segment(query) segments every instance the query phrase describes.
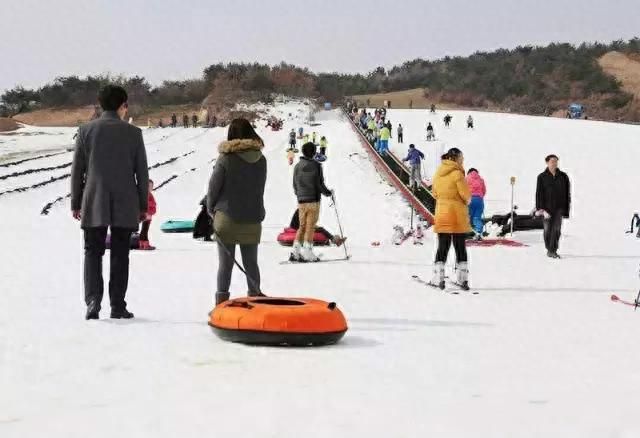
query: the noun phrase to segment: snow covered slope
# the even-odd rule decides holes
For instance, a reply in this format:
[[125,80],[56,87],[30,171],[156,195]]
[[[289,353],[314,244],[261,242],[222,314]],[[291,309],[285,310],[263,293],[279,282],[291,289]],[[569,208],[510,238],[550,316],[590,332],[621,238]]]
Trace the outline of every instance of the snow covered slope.
[[[433,156],[441,143],[464,149],[468,166],[476,166],[487,180],[490,211],[508,209],[510,175],[518,177],[517,202],[523,210],[532,207],[535,175],[542,170],[544,154],[555,152],[574,181],[574,218],[567,224],[559,261],[546,259],[539,232],[516,235],[528,248],[471,248],[472,286],[481,292],[478,296],[453,296],[427,289],[409,278],[414,274],[429,275],[434,248],[429,237],[424,247],[389,245],[393,224],[409,225],[409,209],[397,193],[376,174],[350,127],[337,110],[319,113],[315,130],[329,139],[329,159],[325,166],[328,187],[336,189],[338,206],[352,260],[343,264],[279,265],[289,253],[274,240],[296,208],[285,151],[289,129],[302,125],[307,107],[294,103],[271,108],[287,120],[280,133],[260,128],[269,165],[266,198],[267,215],[260,253],[264,292],[272,295],[309,296],[337,301],[347,317],[351,328],[340,345],[316,349],[258,348],[225,343],[213,336],[206,323],[215,286],[216,256],[213,245],[194,241],[187,235],[161,235],[159,224],[168,218],[193,218],[199,209],[224,128],[145,130],[150,165],[181,157],[150,172],[156,183],[178,176],[156,193],[159,211],[150,233],[157,252],[132,254],[128,302],[137,319],[130,321],[101,320],[85,323],[82,296],[82,236],[65,200],[54,205],[47,217],[39,214],[45,204],[69,193],[68,178],[33,190],[0,196],[0,437],[196,437],[200,436],[269,437],[636,437],[640,432],[635,416],[640,402],[640,351],[636,348],[639,314],[607,299],[612,291],[629,298],[637,285],[637,240],[623,233],[636,206],[639,128],[621,125],[477,113],[475,132],[461,126],[466,114],[454,113],[453,128],[445,132],[440,123],[443,113],[433,118],[439,140],[422,150]],[[423,145],[425,111],[390,111],[390,119],[405,126],[405,141]],[[65,169],[4,179],[0,190],[41,182],[66,173]],[[68,156],[58,156],[20,164],[19,171],[63,164]],[[324,201],[320,224],[336,232],[335,211]],[[24,136],[0,153],[28,150],[32,137]],[[232,285],[233,295],[243,295],[247,282],[236,271]],[[326,257],[340,256],[341,248],[321,249]],[[0,176],[19,170],[0,168]],[[37,137],[39,150],[49,143]],[[62,143],[52,139],[51,149]]]

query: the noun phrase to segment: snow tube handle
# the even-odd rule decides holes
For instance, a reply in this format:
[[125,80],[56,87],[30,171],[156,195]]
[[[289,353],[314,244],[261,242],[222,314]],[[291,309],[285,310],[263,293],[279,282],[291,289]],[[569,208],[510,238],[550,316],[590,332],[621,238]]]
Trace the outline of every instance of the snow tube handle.
[[334,302],[330,302],[327,307],[328,307],[328,309],[332,311],[336,309],[337,308],[337,304]]
[[247,302],[233,301],[228,304],[224,307],[239,307],[248,309],[252,309],[254,306]]

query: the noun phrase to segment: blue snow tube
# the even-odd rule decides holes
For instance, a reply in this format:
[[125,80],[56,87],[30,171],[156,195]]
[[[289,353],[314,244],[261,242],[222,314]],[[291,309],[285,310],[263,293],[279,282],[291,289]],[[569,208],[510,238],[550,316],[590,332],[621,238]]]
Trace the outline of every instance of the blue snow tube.
[[169,220],[163,223],[162,223],[160,228],[162,232],[167,233],[189,233],[193,232],[195,221],[191,220]]

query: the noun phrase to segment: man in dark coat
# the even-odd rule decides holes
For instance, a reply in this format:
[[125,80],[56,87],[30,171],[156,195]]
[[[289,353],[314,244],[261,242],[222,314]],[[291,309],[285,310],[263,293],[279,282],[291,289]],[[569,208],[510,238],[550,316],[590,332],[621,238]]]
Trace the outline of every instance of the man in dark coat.
[[73,217],[81,222],[85,244],[84,277],[85,301],[87,306],[86,319],[98,319],[103,293],[102,260],[104,254],[107,229],[111,227],[111,268],[109,286],[111,318],[132,318],[133,314],[126,309],[125,297],[128,284],[130,237],[146,214],[148,207],[148,173],[146,153],[141,130],[123,121],[128,111],[127,94],[122,87],[108,85],[100,90],[99,97],[100,104],[104,111],[101,117],[84,125],[79,128],[71,172],[71,206]]
[[290,259],[294,261],[302,261],[311,262],[320,260],[313,252],[313,236],[319,216],[321,195],[332,196],[333,192],[326,187],[321,164],[313,159],[316,153],[316,144],[309,142],[302,146],[303,155],[295,166],[293,180],[294,193],[297,197],[300,227],[297,233]]
[[558,157],[555,155],[548,155],[545,160],[548,168],[537,177],[536,200],[536,214],[543,216],[544,221],[544,239],[548,257],[553,258],[560,258],[557,253],[561,231],[562,222],[563,218],[569,218],[570,211],[571,197],[570,181],[568,175],[558,168]]

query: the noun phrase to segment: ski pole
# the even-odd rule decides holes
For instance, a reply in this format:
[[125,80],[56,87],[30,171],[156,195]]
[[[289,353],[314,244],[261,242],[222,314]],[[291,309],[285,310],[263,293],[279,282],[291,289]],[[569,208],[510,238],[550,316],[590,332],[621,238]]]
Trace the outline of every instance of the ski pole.
[[510,230],[511,238],[513,238],[514,224],[514,188],[516,180],[516,179],[513,175],[510,180],[511,186],[511,225]]
[[215,240],[219,246],[221,246],[226,254],[233,259],[234,263],[241,271],[247,279],[259,294],[260,295],[264,295],[261,290],[255,279],[250,276],[243,267],[236,259],[236,258],[231,255],[231,253],[224,243],[220,239],[214,230],[213,236],[213,240]]
[[335,212],[338,225],[341,237],[343,240],[343,246],[345,253],[345,258],[349,259],[346,243],[344,240],[344,235],[340,220],[338,211],[335,199],[335,195],[332,193],[331,197],[333,206]]

